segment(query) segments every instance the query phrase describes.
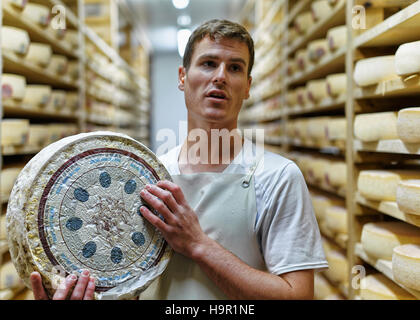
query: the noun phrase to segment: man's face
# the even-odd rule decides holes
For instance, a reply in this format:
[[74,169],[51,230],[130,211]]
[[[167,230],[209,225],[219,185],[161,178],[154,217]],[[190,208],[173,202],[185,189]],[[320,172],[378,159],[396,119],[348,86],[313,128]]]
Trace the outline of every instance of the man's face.
[[252,78],[248,77],[249,53],[247,45],[235,39],[224,39],[213,41],[208,36],[196,43],[188,71],[183,67],[179,67],[179,87],[185,94],[185,100],[188,111],[189,117],[201,121],[220,124],[227,128],[236,126],[237,119],[243,100],[248,98]]

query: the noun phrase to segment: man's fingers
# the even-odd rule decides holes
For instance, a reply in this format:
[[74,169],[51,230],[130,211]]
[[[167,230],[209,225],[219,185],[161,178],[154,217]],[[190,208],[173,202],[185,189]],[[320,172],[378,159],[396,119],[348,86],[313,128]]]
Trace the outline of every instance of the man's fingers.
[[157,228],[163,233],[165,234],[168,230],[168,225],[164,222],[157,216],[144,206],[143,205],[140,209],[140,210],[142,214],[151,224]]
[[165,189],[171,192],[174,197],[176,201],[179,205],[186,205],[187,203],[184,195],[181,188],[176,184],[167,180],[160,180],[162,181],[158,181],[156,185],[161,188]]
[[161,214],[168,223],[173,223],[175,218],[173,214],[168,208],[164,202],[147,190],[143,189],[140,193],[141,197],[154,209]]
[[75,284],[77,280],[77,276],[73,274],[71,274],[67,276],[64,281],[60,284],[53,297],[53,300],[65,300],[70,290]]
[[83,300],[92,300],[94,299],[95,285],[95,279],[92,277],[90,277],[88,282],[86,290],[84,296]]
[[77,282],[76,286],[73,291],[70,299],[73,300],[82,300],[84,297],[86,288],[88,284],[89,280],[89,271],[87,270],[83,270],[83,271]]
[[175,212],[179,211],[179,206],[171,192],[160,187],[156,185],[147,185],[145,188],[146,190],[157,197],[164,202],[164,204],[168,207],[170,211]]
[[30,277],[30,281],[34,295],[35,300],[47,300],[49,299],[47,295],[43,286],[42,281],[41,275],[37,272],[32,272]]

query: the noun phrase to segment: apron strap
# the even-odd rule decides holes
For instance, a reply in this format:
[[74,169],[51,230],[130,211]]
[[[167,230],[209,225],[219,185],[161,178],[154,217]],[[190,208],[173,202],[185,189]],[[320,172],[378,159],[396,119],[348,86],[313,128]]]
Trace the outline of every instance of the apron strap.
[[242,187],[244,188],[248,188],[250,184],[252,178],[257,168],[260,163],[260,161],[264,155],[264,152],[258,156],[251,167],[250,168],[248,173],[244,178],[242,181]]

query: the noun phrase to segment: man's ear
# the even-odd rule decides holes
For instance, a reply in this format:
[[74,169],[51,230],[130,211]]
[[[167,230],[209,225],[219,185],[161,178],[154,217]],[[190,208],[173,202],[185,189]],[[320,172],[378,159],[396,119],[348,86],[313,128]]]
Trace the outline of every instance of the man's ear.
[[186,71],[184,67],[182,66],[179,67],[178,84],[178,88],[182,91],[184,91],[185,85]]

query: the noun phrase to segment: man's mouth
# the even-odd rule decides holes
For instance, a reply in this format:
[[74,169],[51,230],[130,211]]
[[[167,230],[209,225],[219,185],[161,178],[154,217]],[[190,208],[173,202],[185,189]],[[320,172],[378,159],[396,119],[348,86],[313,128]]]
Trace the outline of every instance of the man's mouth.
[[214,98],[214,99],[227,100],[227,96],[223,91],[215,90],[214,91],[210,91],[207,95],[207,97]]

